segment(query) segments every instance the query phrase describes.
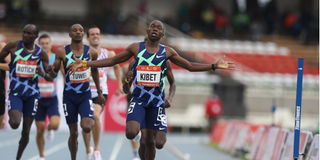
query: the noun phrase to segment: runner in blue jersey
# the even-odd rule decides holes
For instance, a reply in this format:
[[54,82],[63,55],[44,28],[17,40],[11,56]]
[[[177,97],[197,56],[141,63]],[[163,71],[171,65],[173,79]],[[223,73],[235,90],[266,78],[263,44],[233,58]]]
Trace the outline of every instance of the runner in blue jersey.
[[[139,132],[142,127],[142,134],[139,152],[140,158],[148,160],[155,158],[156,148],[161,149],[165,143],[166,127],[166,117],[162,108],[165,104],[165,98],[163,90],[164,86],[165,73],[167,68],[166,64],[166,60],[169,60],[173,63],[190,71],[208,71],[218,69],[232,69],[235,67],[233,63],[226,61],[222,58],[213,64],[203,64],[190,62],[180,56],[175,50],[170,47],[160,44],[160,40],[164,35],[164,27],[162,22],[157,20],[152,21],[147,30],[148,39],[144,42],[134,43],[130,45],[122,52],[111,58],[95,61],[85,61],[78,59],[71,65],[69,67],[69,72],[74,73],[78,68],[93,67],[106,67],[127,61],[133,56],[137,62],[134,66],[134,74],[136,74],[134,81],[134,90],[132,94],[133,98],[129,106],[126,127],[126,137],[129,139],[133,139]],[[151,108],[159,108],[153,110],[151,114],[145,110],[151,110]]]
[[9,123],[12,129],[16,129],[20,126],[21,118],[23,115],[23,124],[21,138],[19,144],[18,151],[16,157],[17,160],[21,158],[23,152],[29,141],[29,134],[32,123],[35,115],[37,111],[38,103],[39,97],[40,99],[38,84],[38,75],[36,72],[37,66],[42,62],[44,68],[47,68],[48,62],[48,58],[46,53],[42,50],[40,46],[36,45],[34,42],[38,35],[39,30],[35,25],[31,24],[27,24],[23,29],[22,40],[18,41],[11,41],[4,47],[0,53],[0,61],[4,60],[5,57],[10,54],[11,56],[11,61],[9,65],[10,70],[9,79],[10,77],[9,98]]
[[[99,76],[97,68],[85,67],[81,68],[75,72],[71,74],[67,71],[69,70],[68,66],[74,62],[74,59],[80,59],[84,61],[96,60],[98,56],[97,51],[89,48],[89,46],[83,44],[84,28],[79,24],[73,24],[70,29],[69,35],[71,39],[71,44],[64,47],[58,49],[56,53],[56,58],[52,68],[51,75],[53,77],[55,77],[60,68],[62,62],[65,70],[65,85],[63,95],[63,106],[66,119],[67,123],[69,127],[70,134],[68,144],[71,155],[71,159],[75,160],[78,147],[78,143],[77,139],[78,135],[78,130],[77,126],[78,118],[79,113],[81,117],[80,125],[83,132],[88,133],[90,132],[92,128],[94,123],[93,119],[94,115],[93,110],[94,112],[93,104],[91,98],[90,84],[89,83],[91,74],[89,73],[92,72],[92,77],[98,89],[99,87],[100,89]],[[100,91],[98,97],[104,97]],[[100,99],[101,103],[104,99]]]
[[[167,67],[166,76],[170,85],[169,91],[169,95],[165,98],[165,105],[161,107],[162,112],[158,113],[160,116],[165,117],[165,108],[167,108],[171,107],[171,104],[176,88],[175,80],[172,72],[172,68],[170,62],[168,61],[166,62]],[[124,92],[127,94],[127,98],[129,106],[133,106],[131,104],[133,99],[132,98],[132,94],[130,90],[132,83],[135,78],[134,76],[135,76],[134,72],[135,68],[133,67],[136,63],[136,60],[132,60],[127,68],[126,74],[126,78],[124,79],[123,88]],[[139,160],[141,159],[136,156],[138,156],[138,152],[134,149],[139,147],[138,146],[137,142],[141,139],[140,134],[138,134],[131,142],[132,146],[134,150],[134,156],[133,160]],[[139,112],[139,110],[135,110],[135,111],[131,113],[136,113],[128,115],[127,121],[134,118],[131,117],[138,116],[142,116],[143,118],[143,115],[138,115],[144,112]],[[157,113],[158,108],[152,107],[149,109],[145,110],[146,114],[148,114],[152,115],[152,113]],[[165,134],[161,134],[163,132],[156,132],[160,134],[161,135],[155,138],[160,140],[155,140],[158,142],[162,140],[166,141],[166,136]],[[149,121],[153,121],[154,120],[143,119],[141,124],[141,129],[146,128],[147,128],[145,122]],[[140,149],[140,153],[144,153],[145,147],[144,145],[141,145]],[[152,111],[155,109],[157,111]],[[139,107],[142,108],[144,107]],[[130,108],[129,111],[131,110]]]
[[[57,87],[55,78],[53,81],[47,81],[44,77],[49,77],[45,75],[46,73],[42,71],[43,69],[42,65],[39,65],[42,67],[37,69],[40,76],[38,80],[38,86],[40,90],[40,99],[38,105],[37,113],[35,117],[37,130],[36,141],[38,146],[39,154],[40,158],[37,160],[44,160],[45,157],[44,152],[44,148],[45,142],[44,137],[45,125],[45,121],[47,114],[49,117],[49,123],[47,127],[47,140],[52,141],[54,135],[53,131],[58,129],[60,120],[60,116],[58,106],[58,100],[56,90]],[[43,34],[39,37],[38,41],[43,50],[45,50],[49,58],[49,65],[53,64],[55,60],[55,54],[51,52],[52,45],[51,43],[51,39],[48,34]],[[53,80],[51,79],[49,78],[49,80]]]

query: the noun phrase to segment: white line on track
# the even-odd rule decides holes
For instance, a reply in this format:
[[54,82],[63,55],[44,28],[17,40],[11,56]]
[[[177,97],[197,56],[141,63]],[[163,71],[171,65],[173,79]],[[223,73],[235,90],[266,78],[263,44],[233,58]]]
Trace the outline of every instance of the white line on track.
[[167,141],[166,145],[165,146],[166,149],[172,153],[178,158],[182,160],[189,160],[190,158],[190,154],[188,153],[183,154],[182,151],[181,151],[176,147],[169,142]]
[[[68,144],[64,141],[65,142],[62,142],[54,146],[47,150],[46,150],[44,154],[47,156],[48,156],[62,149],[67,147]],[[29,160],[36,160],[39,156],[38,154],[28,159]]]
[[123,143],[123,137],[121,136],[120,135],[117,139],[117,140],[111,153],[109,160],[116,160],[117,157],[119,153],[121,147]]

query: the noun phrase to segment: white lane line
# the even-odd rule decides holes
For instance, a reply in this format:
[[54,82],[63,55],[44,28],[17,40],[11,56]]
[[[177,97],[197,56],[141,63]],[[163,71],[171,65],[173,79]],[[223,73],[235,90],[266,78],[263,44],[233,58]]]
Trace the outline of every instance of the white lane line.
[[182,151],[181,151],[176,147],[169,142],[167,141],[166,145],[165,146],[166,149],[168,150],[178,158],[181,160],[189,160],[190,158],[190,154],[188,153],[183,154]]
[[[44,154],[47,156],[48,156],[62,149],[67,147],[67,143],[65,142],[66,141],[62,142],[54,146],[47,150],[46,149]],[[35,160],[40,157],[39,156],[38,154],[28,159],[29,160]]]
[[11,140],[7,140],[0,143],[0,148],[12,145],[18,145],[18,143],[19,139],[9,139]]
[[113,149],[111,154],[109,160],[116,160],[117,157],[119,153],[121,147],[123,143],[123,138],[124,137],[120,136],[118,137]]

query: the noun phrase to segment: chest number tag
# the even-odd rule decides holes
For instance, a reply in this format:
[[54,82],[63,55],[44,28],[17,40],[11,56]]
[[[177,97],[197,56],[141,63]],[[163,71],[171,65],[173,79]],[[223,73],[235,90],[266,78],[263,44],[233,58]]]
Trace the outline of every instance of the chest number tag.
[[160,83],[161,67],[159,66],[152,66],[138,65],[137,68],[137,85],[141,86],[152,87],[159,87]]
[[16,76],[23,78],[32,78],[34,75],[36,71],[37,65],[37,61],[23,60],[19,59],[17,62],[16,67]]
[[86,68],[81,68],[77,69],[75,73],[71,75],[69,75],[70,81],[72,83],[82,83],[90,81],[90,71],[89,67],[84,67]]

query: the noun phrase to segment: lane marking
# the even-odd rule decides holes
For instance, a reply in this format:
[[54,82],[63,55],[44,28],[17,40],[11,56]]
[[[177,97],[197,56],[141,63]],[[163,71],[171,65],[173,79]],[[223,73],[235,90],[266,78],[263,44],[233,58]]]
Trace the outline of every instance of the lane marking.
[[178,158],[181,160],[189,160],[190,158],[190,154],[188,153],[183,154],[182,151],[181,151],[176,147],[169,142],[167,140],[166,146],[165,144],[165,148]]
[[[67,148],[68,145],[65,141],[60,143],[56,145],[55,145],[49,149],[45,150],[44,155],[45,153],[46,158],[47,157],[51,155],[56,152],[57,152],[62,149],[65,148]],[[29,160],[37,160],[39,158],[38,149],[37,151],[37,155],[34,156],[28,159]]]
[[119,153],[121,146],[122,148],[123,142],[123,138],[122,136],[118,136],[117,141],[116,141],[113,149],[110,156],[109,160],[116,160],[117,157]]

